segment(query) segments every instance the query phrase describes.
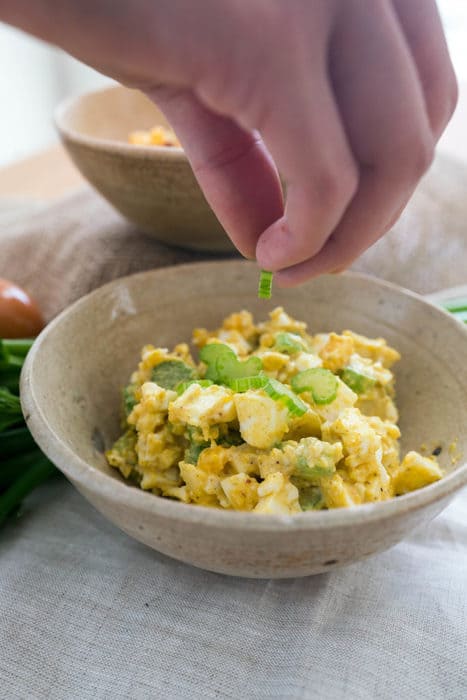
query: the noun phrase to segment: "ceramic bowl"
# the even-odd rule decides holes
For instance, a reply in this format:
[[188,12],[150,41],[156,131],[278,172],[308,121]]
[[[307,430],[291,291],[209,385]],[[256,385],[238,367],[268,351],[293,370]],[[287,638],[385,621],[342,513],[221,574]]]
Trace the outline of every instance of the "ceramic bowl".
[[233,246],[206,201],[182,148],[132,145],[127,142],[129,133],[136,130],[145,130],[157,125],[167,126],[167,122],[160,110],[140,92],[120,86],[113,86],[70,99],[60,105],[56,113],[56,124],[63,142],[73,161],[82,174],[121,214],[158,240],[173,246],[213,252],[234,251]]
[[[295,289],[275,291],[271,302],[256,299],[258,272],[253,263],[228,261],[187,265],[147,272],[114,281],[78,301],[58,316],[41,334],[27,357],[21,380],[23,408],[30,430],[41,448],[95,508],[132,537],[169,556],[211,571],[249,577],[292,577],[314,574],[353,562],[386,549],[438,514],[467,481],[467,467],[462,456],[467,453],[467,328],[416,294],[375,279],[355,274],[322,277]],[[105,461],[102,448],[110,446],[119,433],[120,394],[139,358],[140,347],[149,342],[166,347],[190,338],[194,326],[216,327],[227,313],[244,308],[250,309],[258,321],[279,303],[294,316],[307,321],[311,332],[350,329],[371,336],[383,336],[403,354],[396,371],[403,451],[442,445],[441,464],[449,473],[439,482],[387,502],[326,511],[306,512],[287,517],[218,510],[166,500],[127,484]],[[455,440],[459,463],[452,464],[449,446]]]

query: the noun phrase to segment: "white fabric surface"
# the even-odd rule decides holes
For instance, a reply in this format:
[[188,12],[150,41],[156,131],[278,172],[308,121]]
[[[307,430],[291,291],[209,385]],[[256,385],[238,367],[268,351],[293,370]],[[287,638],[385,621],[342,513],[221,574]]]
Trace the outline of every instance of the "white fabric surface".
[[158,554],[127,537],[102,518],[63,479],[43,487],[29,500],[25,514],[2,532],[0,550],[0,697],[55,700],[219,698],[288,700],[302,698],[365,700],[408,699],[465,700],[467,695],[467,489],[432,524],[389,551],[348,568],[310,578],[272,581],[231,578],[198,570]]

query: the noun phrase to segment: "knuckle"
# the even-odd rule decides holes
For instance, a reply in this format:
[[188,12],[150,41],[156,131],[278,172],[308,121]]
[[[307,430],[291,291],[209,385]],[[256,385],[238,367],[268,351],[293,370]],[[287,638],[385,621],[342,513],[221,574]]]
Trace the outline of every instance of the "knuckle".
[[338,207],[352,199],[358,187],[358,175],[357,168],[352,165],[348,165],[338,168],[334,166],[330,168],[323,168],[317,175],[315,182],[314,191],[317,198],[323,207]]
[[431,133],[424,136],[419,135],[405,139],[394,145],[393,153],[386,153],[385,164],[381,163],[381,168],[385,173],[386,179],[390,182],[397,181],[411,186],[418,181],[429,168],[434,158],[434,141]]
[[430,119],[433,130],[438,134],[441,133],[453,114],[457,105],[458,99],[458,83],[453,69],[449,66],[448,70],[438,71],[432,74],[428,83],[425,87],[425,91]]
[[412,156],[410,160],[409,175],[411,175],[418,180],[430,167],[434,158],[434,144],[432,134],[419,138],[412,146]]

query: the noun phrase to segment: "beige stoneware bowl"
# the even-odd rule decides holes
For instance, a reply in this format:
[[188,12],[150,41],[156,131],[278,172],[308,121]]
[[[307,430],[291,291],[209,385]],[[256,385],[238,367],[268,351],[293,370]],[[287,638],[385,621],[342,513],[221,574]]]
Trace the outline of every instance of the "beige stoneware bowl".
[[[419,296],[376,279],[354,274],[322,277],[293,290],[275,290],[272,302],[256,299],[258,270],[251,262],[229,261],[188,265],[147,272],[117,280],[83,298],[62,313],[42,332],[27,358],[21,381],[23,407],[30,430],[42,449],[96,509],[132,537],[169,556],[212,571],[248,577],[292,577],[314,574],[356,561],[390,547],[438,514],[467,481],[467,466],[462,456],[467,454],[467,330],[460,323]],[[449,474],[441,481],[391,501],[345,509],[303,513],[286,517],[218,510],[163,499],[125,483],[106,463],[102,452],[119,434],[120,391],[139,359],[140,348],[147,342],[169,347],[182,340],[190,340],[193,326],[216,327],[227,313],[244,308],[251,310],[259,320],[280,303],[293,315],[308,322],[311,332],[350,329],[371,336],[383,336],[403,354],[396,371],[404,450],[442,445],[440,461]],[[453,466],[448,447],[455,440],[460,460]]]
[[73,161],[84,177],[124,216],[153,237],[169,245],[205,251],[221,252],[234,251],[233,246],[206,201],[197,183],[185,154],[181,148],[132,145],[128,143],[129,132],[159,125],[167,126],[167,122],[160,110],[140,92],[119,85],[88,93],[64,102],[56,111],[56,124],[63,142]]

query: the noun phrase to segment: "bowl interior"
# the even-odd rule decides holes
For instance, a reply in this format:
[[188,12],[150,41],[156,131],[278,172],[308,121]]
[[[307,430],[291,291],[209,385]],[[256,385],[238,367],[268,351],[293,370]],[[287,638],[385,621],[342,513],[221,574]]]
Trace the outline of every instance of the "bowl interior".
[[373,337],[383,336],[403,354],[396,370],[398,405],[401,410],[402,450],[443,447],[439,462],[448,470],[455,469],[448,446],[456,440],[456,453],[462,457],[467,448],[467,333],[461,324],[416,296],[371,278],[349,274],[323,277],[292,290],[275,290],[271,302],[256,299],[258,271],[252,263],[231,261],[190,265],[143,273],[111,283],[78,302],[54,321],[42,335],[32,360],[30,391],[53,437],[47,438],[62,443],[88,464],[118,479],[118,473],[107,466],[102,453],[103,446],[109,446],[119,432],[120,391],[138,362],[141,347],[148,343],[168,347],[190,338],[194,326],[215,328],[227,313],[245,308],[253,312],[257,320],[263,319],[272,308],[280,304],[292,315],[308,322],[310,332],[350,329]]
[[98,140],[116,141],[128,144],[128,133],[138,130],[145,130],[157,125],[168,126],[168,122],[158,107],[141,92],[120,86],[112,86],[103,90],[88,93],[70,101],[60,108],[57,116],[57,120],[60,127],[85,137]]

